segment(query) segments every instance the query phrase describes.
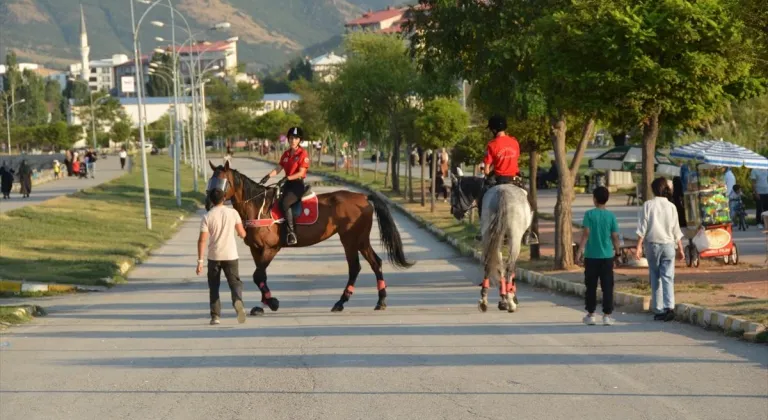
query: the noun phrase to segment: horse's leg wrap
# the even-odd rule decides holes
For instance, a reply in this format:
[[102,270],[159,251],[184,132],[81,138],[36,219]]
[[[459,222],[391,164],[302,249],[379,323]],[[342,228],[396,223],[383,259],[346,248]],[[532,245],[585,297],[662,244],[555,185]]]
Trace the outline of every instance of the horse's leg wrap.
[[499,283],[500,283],[499,288],[500,297],[505,300],[507,293],[507,283],[505,278],[501,276]]

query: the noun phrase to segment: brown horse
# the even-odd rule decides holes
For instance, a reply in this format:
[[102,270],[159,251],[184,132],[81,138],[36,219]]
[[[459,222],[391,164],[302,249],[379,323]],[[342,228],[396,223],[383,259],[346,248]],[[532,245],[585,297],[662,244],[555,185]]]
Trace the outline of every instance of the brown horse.
[[[374,210],[377,215],[381,240],[393,265],[399,268],[409,268],[414,264],[407,261],[404,254],[402,240],[386,203],[378,194],[365,195],[349,191],[342,190],[318,195],[318,219],[313,225],[297,226],[296,233],[298,241],[296,247],[307,247],[324,241],[338,233],[345,252],[349,268],[349,278],[339,300],[332,308],[332,312],[341,312],[353,293],[355,283],[361,267],[358,253],[362,254],[372,268],[377,280],[378,298],[375,310],[386,310],[386,286],[382,272],[382,261],[371,246],[370,239]],[[227,180],[225,200],[229,200],[245,222],[264,219],[278,198],[278,187],[262,185],[230,167],[229,162],[217,167],[209,162],[213,172],[212,179]],[[272,296],[267,284],[266,269],[283,246],[279,224],[275,223],[262,227],[246,224],[246,235],[245,242],[249,247],[256,266],[253,278],[262,295],[262,302],[273,311],[278,311],[279,300]],[[264,314],[263,308],[253,307],[250,315]],[[206,200],[206,210],[210,209],[211,203]]]

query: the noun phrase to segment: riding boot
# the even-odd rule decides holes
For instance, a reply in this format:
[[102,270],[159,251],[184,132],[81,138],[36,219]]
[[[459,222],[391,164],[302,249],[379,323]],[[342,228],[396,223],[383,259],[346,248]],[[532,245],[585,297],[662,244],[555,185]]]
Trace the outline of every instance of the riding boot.
[[288,207],[285,212],[285,225],[287,230],[286,241],[287,245],[291,246],[297,244],[297,238],[295,234],[295,227],[294,220],[292,212],[292,208]]

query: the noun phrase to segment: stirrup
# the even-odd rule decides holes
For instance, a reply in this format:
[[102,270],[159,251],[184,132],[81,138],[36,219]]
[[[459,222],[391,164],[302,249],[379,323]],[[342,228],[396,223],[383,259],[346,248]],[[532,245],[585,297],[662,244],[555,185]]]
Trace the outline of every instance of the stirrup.
[[296,245],[297,243],[297,238],[294,232],[288,232],[286,237],[286,241],[287,245]]
[[524,244],[526,245],[530,245],[539,244],[539,240],[537,235],[535,233],[528,231],[524,238]]

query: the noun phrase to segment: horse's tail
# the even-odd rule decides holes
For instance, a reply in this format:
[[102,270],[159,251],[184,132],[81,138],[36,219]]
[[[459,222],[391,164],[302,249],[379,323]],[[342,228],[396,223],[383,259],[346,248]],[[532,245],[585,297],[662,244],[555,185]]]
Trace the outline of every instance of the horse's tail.
[[402,241],[387,204],[376,192],[367,197],[373,206],[377,216],[380,234],[380,239],[388,253],[389,259],[394,266],[401,268],[409,268],[415,264],[406,260],[404,253]]
[[505,190],[501,188],[495,189],[497,200],[497,207],[495,211],[489,207],[482,214],[487,214],[490,219],[487,225],[487,231],[483,233],[483,242],[482,247],[484,259],[484,263],[486,267],[492,267],[494,275],[489,276],[493,286],[497,286],[498,279],[501,274],[502,261],[500,255],[505,237],[509,231],[508,202],[509,197]]

